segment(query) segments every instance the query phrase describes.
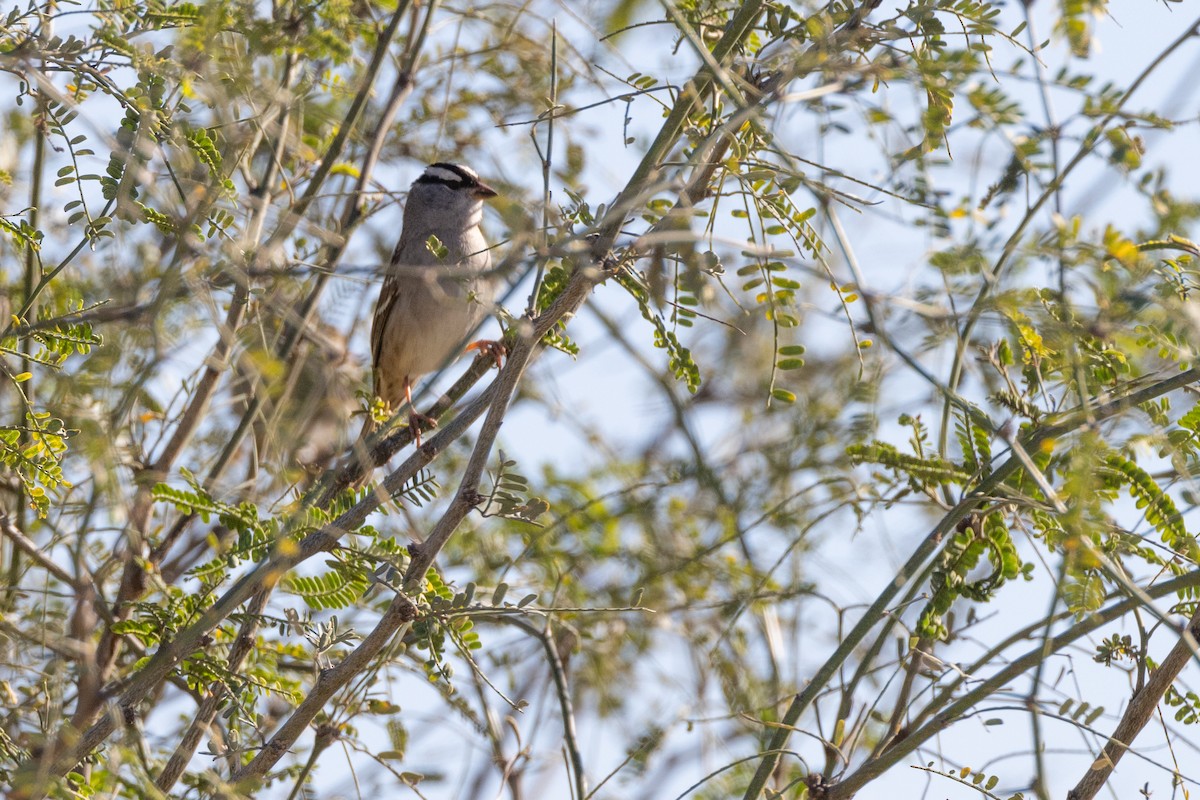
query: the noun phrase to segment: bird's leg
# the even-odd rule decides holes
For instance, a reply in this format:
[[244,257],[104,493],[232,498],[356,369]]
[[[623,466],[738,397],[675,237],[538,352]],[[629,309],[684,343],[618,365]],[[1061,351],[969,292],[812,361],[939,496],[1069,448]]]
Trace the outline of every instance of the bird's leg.
[[417,411],[413,402],[412,393],[412,381],[406,376],[403,382],[405,397],[410,409],[409,420],[409,425],[412,431],[416,447],[421,448],[421,429],[431,429],[437,427],[437,420],[427,415],[422,414]]
[[507,354],[507,350],[505,346],[501,341],[495,340],[485,340],[481,339],[466,346],[466,351],[477,350],[488,355],[493,358],[498,369],[503,366],[503,359]]

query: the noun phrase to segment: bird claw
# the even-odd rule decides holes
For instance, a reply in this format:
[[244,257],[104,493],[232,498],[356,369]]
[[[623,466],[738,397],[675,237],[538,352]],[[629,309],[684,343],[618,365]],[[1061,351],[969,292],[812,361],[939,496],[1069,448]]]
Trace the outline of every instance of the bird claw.
[[502,342],[494,340],[479,340],[469,344],[466,348],[467,351],[476,350],[491,357],[494,361],[498,369],[503,366],[503,359],[507,354],[507,350],[505,346]]
[[421,437],[422,430],[431,430],[437,427],[437,420],[427,415],[413,411],[409,416],[409,426],[412,431],[416,447],[419,448],[422,446]]

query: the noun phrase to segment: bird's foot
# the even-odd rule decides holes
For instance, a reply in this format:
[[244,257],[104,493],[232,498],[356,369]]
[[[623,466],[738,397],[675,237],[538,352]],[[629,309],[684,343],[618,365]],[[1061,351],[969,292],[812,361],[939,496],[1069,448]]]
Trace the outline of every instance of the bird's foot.
[[503,366],[503,359],[507,354],[507,350],[505,346],[501,341],[493,340],[479,340],[469,344],[466,348],[467,351],[477,350],[493,358],[498,369]]
[[431,430],[437,427],[437,420],[430,416],[413,411],[409,415],[409,426],[413,433],[414,441],[417,448],[422,447],[421,437],[422,430]]

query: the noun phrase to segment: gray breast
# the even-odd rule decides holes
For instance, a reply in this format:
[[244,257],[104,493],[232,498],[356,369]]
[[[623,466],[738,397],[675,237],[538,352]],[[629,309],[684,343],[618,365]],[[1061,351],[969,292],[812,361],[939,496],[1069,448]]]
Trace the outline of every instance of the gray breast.
[[442,241],[448,251],[444,260],[438,262],[425,245],[425,237],[397,251],[395,263],[390,267],[386,282],[394,285],[394,305],[380,338],[377,356],[376,393],[390,405],[397,408],[404,398],[404,381],[414,382],[421,376],[437,370],[456,355],[473,328],[484,318],[494,299],[494,281],[484,274],[489,269],[491,260],[479,228],[472,228],[456,241]]

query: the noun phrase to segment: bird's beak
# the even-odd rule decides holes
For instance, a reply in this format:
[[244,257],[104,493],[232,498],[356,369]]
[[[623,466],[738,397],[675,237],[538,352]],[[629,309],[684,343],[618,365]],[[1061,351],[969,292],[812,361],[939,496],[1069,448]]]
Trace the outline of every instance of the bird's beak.
[[479,181],[472,191],[472,197],[483,200],[495,197],[499,194],[496,190],[485,183],[481,181]]

